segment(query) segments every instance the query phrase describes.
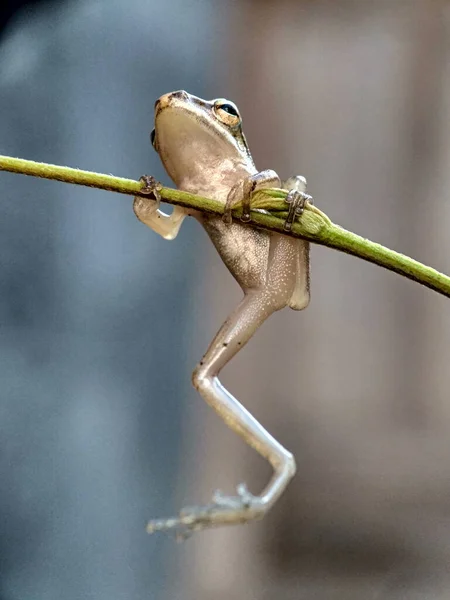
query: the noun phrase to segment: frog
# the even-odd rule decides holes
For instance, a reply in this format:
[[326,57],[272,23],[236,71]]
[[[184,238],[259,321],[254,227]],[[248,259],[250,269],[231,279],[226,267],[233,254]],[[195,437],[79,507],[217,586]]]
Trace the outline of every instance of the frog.
[[[155,126],[151,133],[151,141],[168,175],[179,190],[215,199],[224,205],[223,216],[175,205],[170,216],[160,209],[160,185],[153,177],[142,176],[142,195],[134,197],[133,209],[139,220],[167,240],[175,239],[185,218],[191,215],[202,225],[229,271],[242,289],[243,297],[222,325],[192,374],[192,383],[201,396],[218,414],[229,427],[271,464],[273,472],[269,482],[259,494],[253,495],[244,483],[238,484],[235,495],[228,496],[217,490],[208,504],[183,508],[177,516],[149,521],[147,528],[148,533],[175,530],[179,537],[187,537],[193,532],[208,528],[249,522],[263,518],[282,495],[296,471],[294,455],[272,436],[220,382],[219,373],[245,345],[271,314],[286,307],[301,311],[308,306],[310,299],[310,276],[309,241],[251,226],[250,198],[255,191],[270,188],[282,188],[288,191],[291,217],[285,228],[288,233],[295,217],[312,198],[306,192],[306,179],[301,176],[291,177],[283,182],[274,170],[257,171],[242,128],[242,119],[236,104],[224,98],[206,101],[181,89],[162,96],[155,102]],[[232,209],[241,202],[243,209],[241,219],[232,219]]]

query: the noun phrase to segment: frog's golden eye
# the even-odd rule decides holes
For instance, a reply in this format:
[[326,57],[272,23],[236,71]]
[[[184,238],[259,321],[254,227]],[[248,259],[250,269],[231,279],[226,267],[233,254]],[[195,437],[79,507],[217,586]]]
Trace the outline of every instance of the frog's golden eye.
[[226,103],[218,106],[218,108],[219,108],[229,114],[236,117],[239,117],[239,114],[237,110],[236,106],[230,103]]
[[232,127],[236,127],[241,123],[241,119],[237,107],[231,101],[225,100],[220,99],[215,101],[214,107],[215,113],[219,120],[226,125]]

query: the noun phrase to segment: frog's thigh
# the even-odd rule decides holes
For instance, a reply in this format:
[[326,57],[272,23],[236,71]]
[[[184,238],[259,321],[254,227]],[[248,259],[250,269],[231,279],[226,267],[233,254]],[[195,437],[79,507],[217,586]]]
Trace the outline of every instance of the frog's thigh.
[[267,289],[266,293],[271,296],[271,302],[278,305],[279,307],[290,306],[295,302],[300,303],[302,308],[307,305],[306,298],[309,294],[309,279],[305,273],[308,256],[304,253],[301,245],[302,241],[297,239],[282,235],[274,234],[271,239],[269,261],[267,273],[266,285]]
[[[310,243],[304,240],[285,237],[291,245],[296,257],[295,266],[295,283],[292,295],[289,301],[290,308],[297,310],[302,310],[308,306],[310,299]],[[300,175],[296,175],[289,178],[283,183],[283,187],[288,190],[295,190],[305,193],[307,185],[306,178]]]
[[223,261],[244,291],[261,287],[266,280],[267,270],[269,262],[270,233],[245,226],[237,222],[233,222],[229,225],[223,222],[220,217],[209,217],[203,221],[205,229]]

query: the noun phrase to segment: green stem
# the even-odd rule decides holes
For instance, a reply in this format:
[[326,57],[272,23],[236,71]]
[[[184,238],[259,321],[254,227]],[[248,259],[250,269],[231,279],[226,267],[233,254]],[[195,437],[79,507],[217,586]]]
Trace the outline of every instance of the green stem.
[[[332,223],[327,216],[314,206],[308,205],[300,220],[295,222],[289,235],[302,238],[358,257],[390,270],[432,289],[445,296],[450,297],[450,281],[449,277],[404,255],[361,237]],[[98,188],[130,195],[140,195],[141,183],[136,181],[92,172],[9,157],[0,155],[0,170],[56,180],[68,183]],[[257,192],[252,199],[252,209],[265,209],[272,214],[252,210],[251,224],[269,230],[284,233],[284,220],[286,216],[285,190],[272,189]],[[168,188],[162,188],[161,195],[165,202],[219,215],[223,214],[223,204],[215,200]],[[232,212],[235,217],[240,217],[241,207],[237,206]]]

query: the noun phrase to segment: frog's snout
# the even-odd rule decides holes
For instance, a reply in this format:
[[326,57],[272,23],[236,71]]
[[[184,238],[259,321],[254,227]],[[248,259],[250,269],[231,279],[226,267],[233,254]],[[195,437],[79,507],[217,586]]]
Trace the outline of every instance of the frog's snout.
[[155,103],[155,111],[161,110],[169,106],[173,98],[174,99],[188,101],[190,95],[186,91],[182,90],[171,92],[160,97]]

